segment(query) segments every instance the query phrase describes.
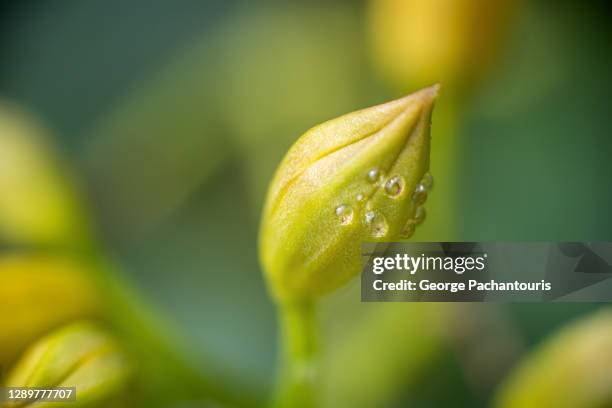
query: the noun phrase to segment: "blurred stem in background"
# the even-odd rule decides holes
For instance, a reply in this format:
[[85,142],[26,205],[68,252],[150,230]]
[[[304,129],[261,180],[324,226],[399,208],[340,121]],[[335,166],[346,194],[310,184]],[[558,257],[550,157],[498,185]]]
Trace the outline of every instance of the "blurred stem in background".
[[290,301],[278,303],[281,329],[281,342],[283,349],[280,373],[277,394],[273,402],[274,406],[281,408],[309,408],[317,406],[316,401],[316,386],[319,374],[318,355],[318,329],[315,306],[313,299],[302,301]]
[[257,398],[248,392],[248,387],[240,387],[244,391],[236,394],[235,389],[241,382],[229,378],[220,367],[206,366],[197,363],[201,358],[201,353],[191,346],[175,324],[164,318],[164,314],[155,308],[134,289],[132,284],[126,280],[122,271],[104,255],[95,249],[90,252],[89,259],[99,289],[106,297],[108,312],[114,325],[126,343],[130,352],[137,356],[141,375],[149,393],[144,397],[149,406],[164,406],[173,400],[208,401],[215,401],[235,407],[253,407],[258,406]]
[[[328,408],[340,407],[363,408],[378,406],[391,406],[399,394],[408,393],[417,380],[445,354],[450,307],[446,304],[425,303],[415,304],[397,302],[399,303],[372,303],[352,304],[350,312],[360,318],[347,328],[346,322],[330,321],[325,329],[327,347],[323,351],[321,381],[322,406]],[[337,299],[330,299],[330,307],[339,315]],[[352,296],[358,296],[359,285],[353,285],[351,289]]]

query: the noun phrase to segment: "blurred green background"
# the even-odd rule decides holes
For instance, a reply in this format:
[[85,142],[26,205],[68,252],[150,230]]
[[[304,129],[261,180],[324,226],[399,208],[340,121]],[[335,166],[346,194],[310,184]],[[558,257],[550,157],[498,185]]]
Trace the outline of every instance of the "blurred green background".
[[[0,7],[0,97],[26,107],[46,125],[77,179],[98,235],[137,289],[183,331],[196,353],[193,360],[203,367],[222,367],[261,399],[272,385],[278,344],[274,307],[267,294],[257,259],[257,229],[266,186],[286,150],[308,127],[347,112],[393,99],[413,90],[394,86],[374,64],[368,32],[369,2],[355,1],[66,1],[5,1]],[[462,100],[453,134],[457,145],[457,167],[453,170],[455,229],[445,237],[458,240],[531,241],[612,241],[612,142],[611,103],[612,35],[610,6],[606,1],[524,0],[518,6],[488,71]],[[444,329],[443,339],[429,340],[431,321],[414,315],[442,313],[422,305],[360,305],[355,283],[324,300],[322,313],[329,351],[349,347],[351,334],[385,307],[397,311],[395,322],[406,323],[405,348],[416,354],[388,370],[399,385],[371,406],[489,406],[494,389],[520,356],[564,324],[602,306],[592,304],[458,305],[460,318]],[[349,388],[372,380],[366,372],[352,380],[339,370],[337,383]],[[395,334],[382,328],[369,340],[354,346],[393,342]],[[347,373],[354,363],[346,357]],[[434,212],[425,223],[436,222]]]

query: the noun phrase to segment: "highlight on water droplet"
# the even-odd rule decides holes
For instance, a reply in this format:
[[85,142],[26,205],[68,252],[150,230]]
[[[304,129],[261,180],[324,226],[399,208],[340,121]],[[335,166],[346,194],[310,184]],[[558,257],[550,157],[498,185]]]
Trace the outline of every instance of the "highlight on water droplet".
[[376,214],[375,213],[374,211],[369,211],[365,213],[365,223],[367,224],[371,224],[374,219]]
[[416,226],[415,220],[411,219],[409,219],[404,226],[400,232],[400,237],[404,239],[408,239],[409,238],[414,234]]
[[388,180],[385,184],[384,188],[386,193],[390,196],[394,197],[399,195],[403,191],[404,185],[404,181],[403,177],[399,176],[394,176]]
[[418,225],[422,223],[425,220],[426,216],[426,211],[424,207],[422,206],[420,206],[416,208],[414,217],[414,221],[416,225]]
[[356,195],[356,198],[357,202],[360,202],[364,200],[365,198],[364,194],[360,193]]
[[376,210],[372,210],[365,213],[365,222],[369,227],[371,235],[375,238],[381,238],[385,236],[388,231],[388,224],[385,217]]
[[413,194],[412,199],[412,200],[415,205],[416,206],[420,206],[424,204],[427,199],[428,194],[424,187],[420,183],[416,188]]
[[425,191],[429,191],[432,189],[433,185],[433,179],[432,175],[428,172],[423,175],[423,176],[420,182],[420,186],[421,184],[425,190]]
[[367,172],[367,178],[371,183],[375,183],[380,179],[381,175],[381,171],[377,168],[373,168]]
[[347,225],[351,223],[353,218],[353,211],[351,207],[345,204],[342,204],[335,209],[335,212],[338,217],[340,224],[345,225]]

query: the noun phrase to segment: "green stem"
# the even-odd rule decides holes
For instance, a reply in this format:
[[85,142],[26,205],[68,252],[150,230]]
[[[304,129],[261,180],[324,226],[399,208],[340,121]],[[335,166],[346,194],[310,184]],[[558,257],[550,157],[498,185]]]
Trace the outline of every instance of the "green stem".
[[296,302],[279,303],[279,318],[281,327],[282,357],[282,367],[278,384],[279,387],[274,406],[278,408],[311,408],[316,406],[316,383],[318,372],[317,350],[318,346],[315,306],[312,300]]
[[[141,296],[120,274],[115,265],[96,250],[91,250],[89,259],[93,267],[94,276],[101,290],[106,296],[106,301],[111,318],[125,338],[131,352],[140,355],[141,368],[146,381],[155,391],[151,396],[155,402],[154,406],[164,406],[170,402],[163,399],[169,397],[178,392],[180,395],[179,399],[211,399],[230,406],[247,408],[257,406],[256,399],[250,390],[240,381],[228,377],[227,373],[215,372],[214,367],[207,367],[206,372],[194,362],[195,358],[189,358],[190,347],[174,326],[152,310],[151,306]],[[244,392],[236,393],[235,388],[241,388]]]

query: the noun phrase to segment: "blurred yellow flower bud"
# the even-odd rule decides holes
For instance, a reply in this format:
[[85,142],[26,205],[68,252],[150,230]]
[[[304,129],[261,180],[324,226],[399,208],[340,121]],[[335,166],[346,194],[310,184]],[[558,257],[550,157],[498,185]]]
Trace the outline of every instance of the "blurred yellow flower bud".
[[[101,328],[89,322],[77,322],[69,325],[55,331],[36,342],[28,349],[9,374],[4,384],[7,387],[33,387],[38,388],[61,387],[76,387],[76,400],[68,406],[81,407],[108,406],[103,404],[114,398],[129,382],[131,371],[130,364],[115,340]],[[40,403],[32,404],[37,407],[57,406],[57,402]]]
[[500,408],[537,408],[544,407],[567,408],[599,408],[612,406],[612,310],[608,309],[570,325],[545,343],[532,355],[525,360],[511,376],[508,382],[504,384],[498,397],[496,406]]
[[66,176],[45,137],[46,133],[36,121],[14,106],[0,102],[0,240],[11,243],[44,244],[54,244],[72,242],[82,236],[85,223],[80,209],[66,180]]
[[487,68],[499,45],[501,36],[505,30],[506,25],[516,0],[372,0],[370,10],[370,33],[374,64],[389,81],[403,89],[440,81],[444,86],[454,90],[457,86],[461,87],[479,77]]
[[91,282],[83,272],[82,267],[76,262],[68,259],[50,255],[33,255],[15,254],[0,256],[0,314],[1,318],[0,339],[0,366],[14,358],[29,343],[43,334],[59,325],[76,318],[99,315],[100,301]]
[[282,161],[268,190],[260,231],[260,257],[272,290],[277,297],[285,299],[306,298],[333,290],[358,273],[360,268],[360,243],[367,240],[390,241],[403,237],[408,238],[422,219],[422,204],[432,183],[429,174],[430,116],[438,87],[434,86],[394,101],[348,114],[314,127],[297,140]]

